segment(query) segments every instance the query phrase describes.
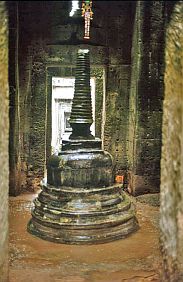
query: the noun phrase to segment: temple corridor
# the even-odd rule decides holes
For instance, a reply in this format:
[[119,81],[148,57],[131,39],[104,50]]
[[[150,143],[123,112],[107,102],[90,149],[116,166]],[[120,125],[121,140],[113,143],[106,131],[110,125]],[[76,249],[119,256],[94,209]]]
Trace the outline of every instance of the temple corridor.
[[0,178],[0,282],[120,282],[124,281],[137,282],[183,282],[183,24],[183,1],[130,1],[68,0],[66,1],[0,1]]

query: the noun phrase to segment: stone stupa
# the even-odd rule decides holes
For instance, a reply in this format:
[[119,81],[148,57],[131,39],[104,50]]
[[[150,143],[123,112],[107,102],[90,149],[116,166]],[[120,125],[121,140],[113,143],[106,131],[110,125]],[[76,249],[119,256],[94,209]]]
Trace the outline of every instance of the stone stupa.
[[72,128],[72,133],[68,141],[63,141],[62,148],[58,155],[51,156],[48,162],[47,169],[47,183],[43,181],[42,186],[42,191],[34,201],[34,207],[32,211],[32,217],[28,224],[28,231],[32,234],[46,240],[58,243],[75,244],[87,244],[104,243],[125,237],[138,229],[138,223],[135,215],[135,211],[130,199],[126,193],[122,190],[122,184],[114,184],[114,177],[112,156],[101,148],[101,140],[93,136],[90,131],[90,127],[93,121],[92,116],[91,91],[90,88],[90,71],[89,50],[83,49],[79,49],[77,56],[77,61],[75,77],[75,89],[70,120],[70,124]]

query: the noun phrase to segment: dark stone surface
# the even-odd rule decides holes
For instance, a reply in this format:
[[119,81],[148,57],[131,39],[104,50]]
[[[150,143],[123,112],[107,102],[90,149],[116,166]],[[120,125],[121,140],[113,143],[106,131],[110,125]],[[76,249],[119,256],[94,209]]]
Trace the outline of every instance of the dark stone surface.
[[[57,187],[59,186],[63,186],[80,187],[86,189],[97,187],[105,187],[114,184],[113,168],[112,159],[109,153],[105,152],[99,148],[92,148],[93,143],[95,145],[94,141],[86,148],[85,141],[79,141],[74,142],[80,145],[81,149],[64,150],[59,153],[58,157],[51,157],[48,163],[48,172],[47,179],[48,183]],[[82,143],[84,145],[82,148]]]
[[[104,243],[125,237],[138,229],[138,223],[135,214],[135,209],[130,199],[122,189],[122,185],[114,185],[114,178],[112,158],[110,154],[100,149],[101,141],[97,140],[71,140],[66,142],[66,147],[56,156],[52,156],[48,162],[47,183],[43,183],[42,191],[34,202],[35,206],[32,212],[32,218],[28,225],[28,231],[33,234],[43,239],[59,243],[80,244],[87,244]],[[81,149],[76,149],[78,143]]]
[[160,169],[161,147],[162,110],[162,105],[164,89],[164,83],[163,79],[164,73],[164,36],[166,20],[165,16],[165,4],[161,1],[139,1],[137,4],[133,39],[132,56],[132,67],[131,84],[129,104],[129,132],[127,145],[128,149],[128,173],[129,177],[128,186],[130,193],[137,195],[148,193],[155,193],[160,191]]

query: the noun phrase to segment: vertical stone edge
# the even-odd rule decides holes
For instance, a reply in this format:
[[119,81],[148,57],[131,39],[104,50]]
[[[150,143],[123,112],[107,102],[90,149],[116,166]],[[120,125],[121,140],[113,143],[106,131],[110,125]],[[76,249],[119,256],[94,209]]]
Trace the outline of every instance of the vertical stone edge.
[[[161,137],[162,110],[163,88],[163,81],[162,81],[164,70],[163,66],[164,64],[164,5],[161,1],[152,1],[148,4],[144,1],[137,1],[136,8],[136,12],[133,36],[132,52],[131,81],[129,104],[129,125],[127,146],[128,158],[127,188],[128,192],[135,196],[142,194],[159,192],[160,186],[160,171]],[[156,72],[155,65],[158,65]]]
[[8,202],[9,180],[9,155],[8,151],[9,135],[9,102],[8,98],[9,94],[8,89],[8,20],[5,1],[1,1],[0,4],[0,92],[0,103],[1,107],[0,114],[0,166],[1,170],[0,177],[0,281],[4,282],[8,281]]
[[162,139],[161,172],[161,192],[160,197],[161,201],[160,210],[160,237],[161,249],[163,260],[163,274],[162,281],[183,281],[183,207],[183,191],[182,187],[183,177],[183,142],[183,91],[182,73],[183,61],[183,36],[182,32],[183,28],[182,16],[183,10],[183,1],[178,1],[175,6],[169,23],[167,27],[166,34],[165,59],[166,63],[164,82],[165,84],[165,96],[163,106],[163,126],[162,130],[163,134]]

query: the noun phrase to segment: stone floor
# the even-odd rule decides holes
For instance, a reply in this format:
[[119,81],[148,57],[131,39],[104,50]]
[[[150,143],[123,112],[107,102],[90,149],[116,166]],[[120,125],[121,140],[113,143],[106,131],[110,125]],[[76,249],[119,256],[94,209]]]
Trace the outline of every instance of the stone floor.
[[153,201],[149,200],[151,196],[146,197],[133,199],[136,205],[138,220],[141,228],[134,234],[125,239],[105,244],[84,246],[57,244],[45,241],[31,235],[26,230],[26,226],[31,216],[30,212],[32,201],[37,195],[28,193],[17,197],[10,197],[10,206],[9,219],[10,229],[9,258],[10,262],[9,275],[9,282],[117,282],[128,281],[132,282],[151,281],[160,281],[161,258],[159,248],[159,232],[158,228],[159,214],[159,205],[153,204],[156,200],[153,195]]

